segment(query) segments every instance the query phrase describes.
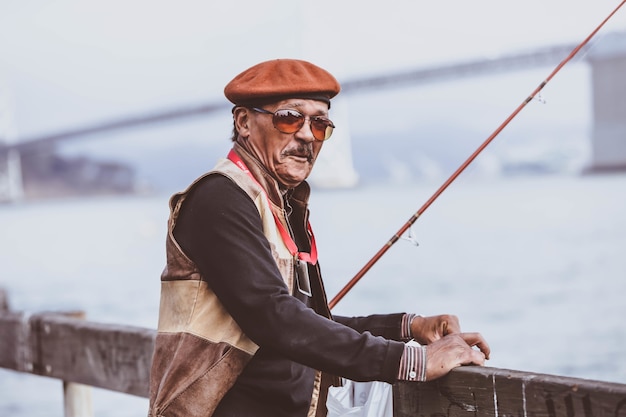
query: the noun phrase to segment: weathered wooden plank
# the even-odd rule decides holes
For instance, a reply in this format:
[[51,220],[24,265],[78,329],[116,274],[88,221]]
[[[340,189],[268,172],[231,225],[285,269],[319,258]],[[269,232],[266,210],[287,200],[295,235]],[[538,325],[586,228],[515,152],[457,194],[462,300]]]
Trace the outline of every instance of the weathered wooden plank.
[[398,383],[394,388],[394,416],[399,417],[485,416],[506,417],[626,417],[626,385],[613,383],[530,373],[485,367],[463,367],[454,370],[447,376],[436,381],[425,383]]
[[56,315],[32,317],[31,322],[38,336],[38,347],[46,347],[39,350],[34,367],[34,372],[64,380],[127,393],[144,397],[148,397],[148,380],[156,331],[137,327],[86,322]]
[[87,322],[82,320],[53,313],[45,313],[28,316],[18,313],[2,313],[0,317],[0,361],[1,367],[45,376],[144,397],[148,397],[148,382],[151,361],[156,331],[137,327]]

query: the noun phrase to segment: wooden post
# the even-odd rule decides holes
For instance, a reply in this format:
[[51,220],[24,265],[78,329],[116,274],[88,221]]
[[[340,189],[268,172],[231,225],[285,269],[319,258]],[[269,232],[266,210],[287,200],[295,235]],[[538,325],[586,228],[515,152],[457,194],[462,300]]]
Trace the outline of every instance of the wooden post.
[[[90,386],[72,382],[63,381],[64,401],[64,417],[93,417],[92,394],[92,389]],[[78,311],[78,312],[67,313],[63,315],[81,320],[85,320],[86,314],[83,312]]]
[[64,417],[93,417],[92,396],[92,392],[91,387],[86,385],[64,381],[63,380],[64,398]]

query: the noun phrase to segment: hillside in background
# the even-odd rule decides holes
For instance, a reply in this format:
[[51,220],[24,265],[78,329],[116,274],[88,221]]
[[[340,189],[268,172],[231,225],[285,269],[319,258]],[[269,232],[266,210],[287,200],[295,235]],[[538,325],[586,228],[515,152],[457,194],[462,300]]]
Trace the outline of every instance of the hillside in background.
[[[384,135],[380,134],[365,135],[352,138],[353,163],[359,177],[359,185],[392,182],[410,182],[446,178],[486,139],[483,132],[449,126],[425,126],[405,133]],[[583,132],[562,127],[556,127],[548,131],[542,131],[539,137],[536,132],[521,132],[519,136],[499,136],[474,162],[468,169],[467,175],[477,176],[512,175],[529,175],[579,172],[583,170],[588,157],[587,140]],[[140,155],[126,156],[125,161],[134,167],[138,180],[154,191],[169,192],[182,189],[198,176],[211,169],[217,160],[226,155],[232,144],[227,138],[222,141],[203,144],[177,144],[167,148],[143,150]]]

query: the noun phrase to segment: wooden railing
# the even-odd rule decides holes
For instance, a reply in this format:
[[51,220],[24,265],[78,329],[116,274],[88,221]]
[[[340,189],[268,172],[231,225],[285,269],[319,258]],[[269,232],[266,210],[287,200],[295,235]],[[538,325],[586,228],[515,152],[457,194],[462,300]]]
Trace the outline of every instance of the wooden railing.
[[[9,310],[4,293],[0,289],[0,367],[17,371],[55,378],[65,382],[65,416],[69,417],[89,415],[89,386],[145,397],[148,397],[148,380],[155,335],[155,330],[136,327],[88,322],[81,318],[82,313],[48,313],[28,314]],[[503,417],[531,417],[535,416],[556,417],[626,417],[626,384],[620,384],[483,367],[463,367],[436,381],[425,383],[413,383],[405,382],[394,385],[394,417],[486,416]]]

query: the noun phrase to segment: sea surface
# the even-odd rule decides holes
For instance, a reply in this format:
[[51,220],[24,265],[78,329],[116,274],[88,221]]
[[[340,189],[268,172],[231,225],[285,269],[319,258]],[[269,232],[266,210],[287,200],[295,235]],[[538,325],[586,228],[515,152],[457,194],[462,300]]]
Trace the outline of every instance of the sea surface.
[[[481,332],[492,346],[492,356],[488,366],[626,383],[626,174],[599,176],[534,176],[503,178],[460,178],[415,222],[411,235],[419,245],[404,239],[395,244],[333,311],[341,315],[409,311],[424,315],[450,313],[458,315],[464,330]],[[157,195],[22,203],[0,206],[0,285],[9,292],[11,308],[17,311],[84,310],[89,320],[156,328],[159,297],[159,276],[164,264],[164,245],[168,195]],[[334,296],[436,190],[440,183],[368,185],[346,190],[313,190],[311,222],[318,242],[321,264],[329,296]],[[0,369],[0,417],[54,417],[63,415],[61,381]],[[93,389],[93,408],[97,417],[143,416],[147,409],[147,399]]]

